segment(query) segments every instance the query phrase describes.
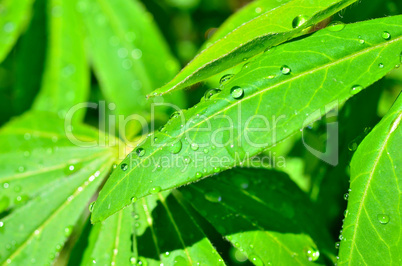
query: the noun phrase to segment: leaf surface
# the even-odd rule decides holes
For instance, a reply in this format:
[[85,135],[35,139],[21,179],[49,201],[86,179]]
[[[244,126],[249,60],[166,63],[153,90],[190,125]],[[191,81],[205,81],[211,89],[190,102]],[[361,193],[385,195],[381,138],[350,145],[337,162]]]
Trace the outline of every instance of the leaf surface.
[[108,265],[129,265],[132,257],[132,250],[131,248],[132,244],[131,239],[134,227],[132,215],[132,208],[128,207],[121,211],[110,217],[102,223],[97,224],[92,227],[89,238],[89,242],[85,252],[82,264],[87,265],[93,264]]
[[351,174],[349,199],[347,208],[347,212],[341,235],[340,258],[338,265],[353,265],[364,264],[368,265],[379,264],[396,265],[401,263],[402,259],[401,253],[402,245],[400,240],[402,224],[401,191],[400,184],[402,180],[402,173],[400,167],[402,163],[402,129],[401,125],[402,117],[402,99],[401,94],[388,113],[361,143],[353,157],[351,164]]
[[[260,169],[239,169],[224,172],[195,184],[180,189],[186,199],[203,216],[229,241],[247,255],[250,261],[257,265],[303,265],[312,264],[313,260],[322,264],[326,261],[324,257],[330,255],[331,259],[335,259],[331,239],[325,228],[321,226],[320,219],[314,212],[315,208],[308,198],[289,178],[286,174],[272,170]],[[312,254],[308,254],[309,249],[314,253],[318,250],[319,256],[312,258]]]
[[178,72],[178,61],[171,55],[167,45],[152,18],[139,1],[131,1],[119,0],[115,1],[99,0],[80,0],[78,6],[86,27],[89,39],[89,46],[95,72],[106,100],[116,104],[117,112],[128,116],[134,113],[148,112],[150,102],[145,101],[145,95],[172,78]]
[[167,84],[153,92],[151,96],[160,95],[187,87],[224,71],[236,65],[241,64],[260,53],[295,37],[305,29],[316,24],[325,19],[354,2],[356,0],[315,0],[311,1],[297,0],[293,0],[271,10],[252,20],[245,23],[214,43],[199,54],[171,81]]
[[[84,37],[80,20],[76,11],[76,0],[50,0],[47,5],[49,41],[44,72],[42,82],[41,89],[32,107],[36,110],[49,111],[56,113],[63,119],[69,111],[78,104],[86,101],[89,95],[89,69],[87,63],[84,41]],[[85,114],[85,105],[75,111],[70,112],[71,118],[78,121],[82,120]]]
[[2,62],[10,51],[16,42],[19,36],[25,28],[26,25],[29,21],[31,14],[31,10],[34,0],[20,0],[16,5],[14,0],[3,0],[0,5],[0,62]]
[[172,265],[176,264],[185,265],[216,265],[225,265],[222,259],[197,223],[190,214],[186,211],[186,207],[170,192],[163,192],[140,199],[135,204],[135,242],[136,262],[141,261],[150,265],[160,265],[161,262],[165,265]]
[[39,112],[33,112],[24,115],[10,122],[0,130],[0,157],[3,163],[0,169],[0,180],[1,188],[0,205],[2,214],[0,220],[0,241],[5,246],[0,251],[0,264],[10,263],[16,265],[22,265],[37,263],[42,265],[52,261],[63,246],[72,230],[74,225],[91,198],[108,173],[115,159],[116,153],[113,149],[105,147],[88,147],[88,141],[98,141],[102,135],[88,126],[74,125],[73,133],[76,140],[86,141],[87,145],[74,143],[67,136],[64,129],[64,121],[51,114]]

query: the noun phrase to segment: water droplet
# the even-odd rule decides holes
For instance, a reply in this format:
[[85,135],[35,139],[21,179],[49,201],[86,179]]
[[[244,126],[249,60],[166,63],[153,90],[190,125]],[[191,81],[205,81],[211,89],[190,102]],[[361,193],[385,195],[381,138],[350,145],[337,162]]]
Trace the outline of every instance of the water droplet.
[[228,81],[235,75],[233,74],[227,74],[223,76],[222,76],[220,80],[220,84],[221,86]]
[[381,36],[382,36],[383,39],[388,40],[391,38],[391,34],[389,32],[385,31],[384,31]]
[[124,171],[126,171],[128,169],[128,165],[125,163],[121,165],[121,169]]
[[259,266],[263,266],[264,264],[261,258],[254,254],[251,254],[249,257],[250,260],[254,265]]
[[194,143],[193,142],[190,146],[193,151],[197,151],[199,148],[198,144]]
[[176,256],[174,259],[174,265],[182,266],[186,265],[189,265],[189,263],[184,257],[180,256]]
[[350,151],[355,151],[357,149],[358,145],[355,141],[353,141],[349,143],[348,148]]
[[380,69],[384,68],[384,65],[381,63],[379,63],[378,66]]
[[211,202],[220,202],[222,199],[220,193],[217,191],[210,191],[205,194],[205,199]]
[[281,70],[282,74],[286,75],[290,74],[291,70],[288,66],[284,65],[285,66],[282,66],[280,70]]
[[306,23],[308,18],[307,17],[303,15],[298,15],[300,16],[295,17],[292,22],[292,27],[295,28],[302,26],[305,22]]
[[241,189],[247,189],[249,187],[249,183],[248,179],[243,176],[234,176],[233,179],[234,179],[233,181],[236,186]]
[[161,187],[157,186],[158,187],[154,187],[149,190],[149,193],[154,194],[159,193],[161,191]]
[[9,183],[5,182],[4,184],[3,182],[3,188],[6,189],[9,187]]
[[359,40],[360,45],[361,44],[365,44],[365,40],[360,36],[358,36]]
[[218,167],[214,167],[214,172],[216,173],[218,173],[222,170]]
[[202,177],[202,173],[198,172],[196,174],[196,178],[201,178]]
[[68,237],[71,235],[73,228],[73,226],[69,226],[65,228],[64,231],[65,236]]
[[231,91],[231,95],[233,98],[238,99],[242,97],[244,93],[244,90],[241,88],[237,86],[236,86],[232,88]]
[[344,196],[344,200],[348,200],[349,198],[349,193],[345,193]]
[[340,242],[336,242],[335,244],[335,248],[338,249],[339,249],[340,245]]
[[182,148],[182,142],[179,140],[169,145],[169,149],[172,154],[176,154],[180,152]]
[[388,224],[390,220],[389,216],[385,214],[378,214],[377,217],[378,221],[382,224]]
[[185,164],[189,164],[191,162],[191,158],[187,156],[183,157],[183,160]]
[[4,32],[9,33],[13,32],[15,29],[15,24],[11,22],[8,22],[4,24],[3,28]]
[[137,197],[132,197],[131,200],[132,203],[135,203],[137,201]]
[[0,227],[1,229],[4,225],[4,222],[0,221]]
[[137,258],[133,256],[130,258],[130,262],[132,265],[136,265],[137,263]]
[[204,148],[203,152],[206,154],[210,151],[206,148]]
[[352,87],[350,92],[352,95],[356,95],[358,93],[363,90],[363,87],[359,85],[356,85]]
[[337,21],[335,21],[331,23],[330,24],[327,28],[329,31],[335,32],[338,32],[344,29],[345,28],[345,24],[343,22]]
[[176,111],[170,115],[170,119],[174,119],[180,116],[180,112],[178,111]]
[[306,253],[307,255],[308,260],[311,261],[317,261],[319,259],[320,253],[318,250],[312,247],[308,249]]
[[88,208],[90,212],[92,212],[94,208],[94,206],[96,202],[95,201],[93,202],[89,205],[89,208]]
[[207,100],[208,100],[214,95],[219,94],[217,93],[221,92],[221,90],[216,88],[212,88],[208,90],[207,90],[204,95],[204,99]]
[[145,155],[145,149],[141,148],[137,148],[136,151],[137,156],[141,157]]

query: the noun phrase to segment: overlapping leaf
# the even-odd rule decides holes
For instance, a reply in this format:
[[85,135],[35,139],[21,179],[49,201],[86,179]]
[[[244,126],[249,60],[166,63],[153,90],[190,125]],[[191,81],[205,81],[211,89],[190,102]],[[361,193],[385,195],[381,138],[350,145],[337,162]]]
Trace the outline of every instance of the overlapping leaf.
[[88,245],[81,263],[84,265],[98,264],[103,265],[130,265],[133,257],[132,250],[132,235],[134,226],[133,222],[134,220],[132,216],[132,208],[126,208],[107,219],[102,223],[97,224],[92,227]]
[[84,38],[81,23],[77,16],[76,7],[76,0],[53,0],[48,3],[49,42],[47,56],[41,90],[34,103],[34,109],[39,110],[51,111],[57,113],[60,117],[64,118],[68,112],[74,120],[82,120],[85,113],[85,106],[76,109],[70,109],[75,105],[86,101],[89,94],[89,69],[87,63],[84,42]]
[[402,116],[402,99],[400,95],[391,110],[362,142],[354,155],[351,164],[351,179],[349,199],[345,221],[341,235],[340,258],[338,265],[353,265],[364,264],[369,265],[378,264],[397,265],[401,263],[402,259],[401,253],[402,245],[400,240],[402,224],[401,191],[400,184],[402,180],[402,173],[400,169],[402,162],[402,130],[401,126]]
[[116,1],[96,0],[78,0],[78,8],[82,15],[88,34],[90,46],[89,46],[94,69],[104,95],[108,101],[116,104],[116,110],[118,114],[129,115],[136,113],[148,112],[149,102],[145,101],[145,95],[169,80],[178,71],[178,63],[170,53],[166,44],[156,27],[150,14],[144,9],[139,1],[130,1],[120,0]]
[[71,232],[74,225],[91,198],[108,173],[115,159],[115,150],[107,147],[97,147],[96,142],[102,140],[105,136],[86,126],[76,125],[66,133],[63,120],[58,119],[55,115],[46,113],[34,112],[25,115],[12,121],[0,130],[0,156],[2,163],[0,170],[1,195],[0,202],[2,217],[0,221],[0,241],[4,247],[0,251],[0,263],[10,263],[16,265],[36,263],[45,264],[52,261],[60,250]]
[[305,29],[329,17],[357,0],[315,0],[311,1],[297,0],[293,0],[273,9],[250,21],[245,23],[224,37],[214,43],[194,58],[174,79],[164,86],[156,90],[152,95],[154,96],[181,89],[208,78],[217,74],[236,65],[244,63],[244,61],[268,49],[295,37]]
[[174,195],[168,192],[148,196],[139,200],[135,204],[135,238],[134,247],[136,256],[134,261],[149,265],[158,265],[162,264],[167,265],[224,265],[224,262],[204,233],[192,216],[187,213],[186,208]]
[[282,45],[246,65],[237,75],[223,85],[220,93],[213,95],[192,108],[175,115],[162,130],[149,137],[136,150],[132,152],[112,174],[99,195],[98,201],[92,216],[92,221],[97,222],[104,219],[130,203],[132,197],[140,198],[153,192],[180,186],[242,163],[247,157],[255,155],[279,141],[284,139],[320,117],[323,113],[346,100],[383,76],[400,62],[402,38],[402,16],[397,16],[348,25],[337,25],[320,31],[305,39]]
[[31,8],[34,1],[32,0],[20,0],[17,5],[14,0],[3,0],[0,4],[0,62],[2,62],[16,42],[19,36],[24,29],[26,25],[29,21],[31,14]]
[[217,176],[180,189],[186,199],[229,241],[247,255],[250,261],[257,265],[305,265],[313,261],[324,264],[328,258],[334,259],[333,249],[329,235],[325,228],[320,225],[320,218],[314,214],[314,206],[309,200],[306,194],[301,191],[285,174],[271,170],[259,169],[235,169],[221,173]]

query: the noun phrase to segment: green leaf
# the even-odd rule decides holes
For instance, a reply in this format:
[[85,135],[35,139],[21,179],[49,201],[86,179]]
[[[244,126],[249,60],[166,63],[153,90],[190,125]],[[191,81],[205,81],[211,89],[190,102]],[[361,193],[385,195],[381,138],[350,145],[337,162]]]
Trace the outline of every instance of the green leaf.
[[[274,145],[319,118],[325,113],[382,77],[396,65],[400,63],[402,39],[402,15],[348,25],[336,25],[332,28],[322,30],[305,39],[282,45],[251,62],[241,71],[221,87],[221,92],[201,101],[198,105],[173,117],[162,130],[150,136],[121,163],[127,167],[118,167],[112,174],[99,194],[98,202],[92,215],[92,222],[99,222],[129,204],[132,197],[142,198],[156,190],[165,190],[187,184],[242,163],[247,159]],[[384,31],[390,32],[389,38],[383,39]],[[290,73],[285,72],[282,66],[288,66]],[[231,91],[237,89],[233,97]]]
[[370,265],[377,264],[396,265],[401,263],[402,259],[401,253],[402,247],[400,240],[400,232],[402,225],[401,211],[402,212],[400,196],[401,192],[399,185],[402,180],[401,172],[399,168],[402,163],[402,130],[400,126],[402,118],[402,99],[401,94],[390,111],[362,142],[354,155],[351,164],[351,182],[347,212],[341,235],[340,258],[338,265],[349,264],[355,265],[362,264]]
[[310,1],[298,0],[294,0],[273,9],[250,21],[245,23],[224,37],[214,43],[195,57],[174,79],[164,86],[154,91],[153,96],[163,94],[184,88],[208,78],[234,66],[243,63],[250,58],[255,56],[263,51],[287,41],[298,35],[305,29],[316,24],[356,1],[357,0],[316,0]]
[[[329,256],[334,259],[332,243],[329,234],[320,222],[320,218],[315,215],[313,204],[309,201],[308,196],[299,189],[289,178],[286,174],[270,170],[260,169],[234,169],[223,173],[217,176],[180,189],[184,196],[195,208],[203,216],[229,241],[247,255],[250,261],[257,265],[304,265],[314,261],[323,264],[326,260],[322,258],[318,261],[318,256],[322,257]],[[316,255],[308,254],[309,250]]]
[[203,46],[200,50],[203,50],[233,31],[237,28],[241,26],[246,22],[248,22],[263,14],[276,8],[290,1],[290,0],[279,1],[265,0],[257,0],[259,1],[254,1],[250,3],[243,8],[238,11],[231,16],[221,25],[207,42]]
[[[87,100],[89,93],[89,70],[87,63],[84,42],[84,37],[81,23],[77,15],[76,8],[76,0],[52,0],[48,2],[48,22],[49,26],[48,31],[50,35],[49,39],[47,56],[41,90],[35,100],[33,107],[36,110],[51,111],[58,114],[63,119],[72,107]],[[85,108],[81,107],[75,112],[71,112],[72,118],[78,121],[82,120],[85,114]]]
[[15,49],[18,51],[15,57],[15,70],[14,78],[15,82],[13,90],[14,97],[13,104],[13,109],[14,113],[19,115],[30,108],[40,88],[41,84],[42,74],[44,69],[47,43],[46,20],[46,0],[36,0],[33,6],[33,15],[30,24],[26,31],[21,37]]
[[66,134],[64,128],[64,121],[59,119],[52,114],[36,112],[26,114],[12,121],[0,130],[0,159],[3,163],[0,169],[0,178],[1,190],[0,205],[2,214],[0,220],[0,242],[5,246],[0,251],[0,264],[11,262],[15,265],[23,265],[35,263],[42,265],[52,261],[61,248],[71,232],[73,227],[90,199],[103,181],[116,157],[116,153],[113,149],[106,147],[88,146],[89,141],[98,141],[104,137],[92,128],[78,124],[74,125],[72,133],[76,141],[87,141],[79,146],[77,142],[72,143],[73,139],[71,135]]
[[82,263],[84,265],[98,264],[103,265],[129,265],[132,254],[131,246],[132,244],[131,239],[134,227],[132,215],[132,208],[129,207],[121,211],[110,217],[102,223],[97,224],[92,227],[87,246]]
[[150,102],[145,101],[145,95],[172,78],[178,69],[178,63],[170,53],[168,47],[150,15],[137,0],[133,1],[119,0],[115,1],[97,0],[79,0],[78,7],[84,20],[89,39],[91,56],[95,72],[106,100],[116,104],[117,112],[126,115],[147,112]]
[[186,206],[175,197],[174,193],[165,192],[142,198],[135,203],[135,235],[134,248],[136,252],[136,261],[146,262],[150,265],[160,265],[160,263],[167,265],[179,264],[182,265],[213,265],[225,265],[222,259],[197,223],[187,211]]
[[34,0],[20,0],[16,5],[14,0],[3,0],[0,4],[0,62],[2,62],[10,51],[16,42],[19,36],[23,31],[29,21],[31,14],[31,10]]

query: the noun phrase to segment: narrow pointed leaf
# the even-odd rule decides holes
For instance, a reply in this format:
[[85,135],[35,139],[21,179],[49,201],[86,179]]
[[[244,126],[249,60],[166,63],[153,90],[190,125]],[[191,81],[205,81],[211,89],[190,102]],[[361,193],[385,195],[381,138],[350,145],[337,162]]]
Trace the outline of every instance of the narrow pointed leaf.
[[267,49],[280,44],[296,36],[305,29],[316,24],[356,1],[357,0],[315,0],[311,1],[297,0],[293,0],[269,11],[237,28],[229,34],[214,43],[195,57],[174,79],[164,86],[151,93],[154,96],[181,89],[201,81],[242,63]]
[[[41,89],[34,103],[33,108],[37,110],[51,111],[58,114],[61,118],[65,117],[72,107],[87,100],[89,93],[89,69],[87,63],[84,42],[84,38],[81,23],[77,15],[76,6],[76,0],[50,0],[47,7],[49,40],[44,73]],[[85,114],[85,108],[79,108],[74,112],[69,112],[73,119],[78,121],[82,120]]]
[[[249,260],[257,265],[303,265],[312,264],[312,260],[317,263],[324,264],[324,257],[330,255],[331,259],[335,259],[331,239],[329,234],[314,213],[314,206],[310,201],[305,193],[300,190],[289,178],[286,174],[270,170],[260,169],[234,169],[222,173],[217,176],[186,187],[180,190],[188,201],[228,240],[236,247],[240,249],[248,256]],[[316,257],[312,257],[307,250],[314,251]]]
[[130,198],[135,197],[139,198],[149,194],[155,189],[164,190],[187,184],[242,163],[246,159],[259,153],[293,134],[382,77],[400,62],[402,39],[402,16],[398,16],[364,22],[322,30],[305,39],[282,45],[251,62],[241,71],[221,87],[221,92],[201,101],[198,105],[177,115],[161,130],[148,138],[121,163],[128,166],[123,171],[119,166],[112,174],[99,195],[98,202],[92,216],[92,221],[96,222],[102,220],[130,203]]
[[263,14],[289,2],[290,0],[279,1],[265,0],[258,0],[250,3],[235,13],[226,20],[207,41],[203,46],[202,50],[208,47],[228,34],[244,24],[246,22],[248,22]]
[[139,200],[135,204],[135,238],[136,262],[140,261],[145,262],[151,265],[160,265],[161,262],[165,265],[172,265],[176,264],[185,265],[224,265],[224,262],[211,243],[192,217],[187,213],[185,208],[173,195],[168,192],[148,196]]
[[129,265],[132,257],[132,243],[131,239],[134,228],[132,214],[132,208],[128,207],[121,211],[110,217],[102,223],[97,224],[92,227],[88,246],[84,254],[84,257],[82,263],[84,265],[98,264],[103,265]]
[[0,62],[2,62],[10,51],[16,42],[19,36],[25,28],[27,23],[28,23],[31,15],[31,10],[34,0],[20,0],[16,5],[14,0],[3,0],[0,4]]
[[127,115],[148,111],[149,103],[145,99],[145,95],[172,78],[178,72],[178,63],[170,53],[167,45],[153,20],[138,0],[133,1],[119,0],[115,1],[97,0],[79,0],[78,8],[82,15],[87,31],[89,39],[89,46],[95,72],[106,100],[116,104],[117,113]]
[[376,264],[393,265],[402,264],[402,245],[400,240],[402,224],[401,191],[399,185],[402,180],[402,173],[400,167],[402,163],[402,129],[401,125],[402,117],[402,98],[400,94],[394,105],[388,113],[361,143],[353,157],[351,164],[351,170],[350,191],[346,217],[343,228],[338,265],[357,265],[361,264],[372,265]]

